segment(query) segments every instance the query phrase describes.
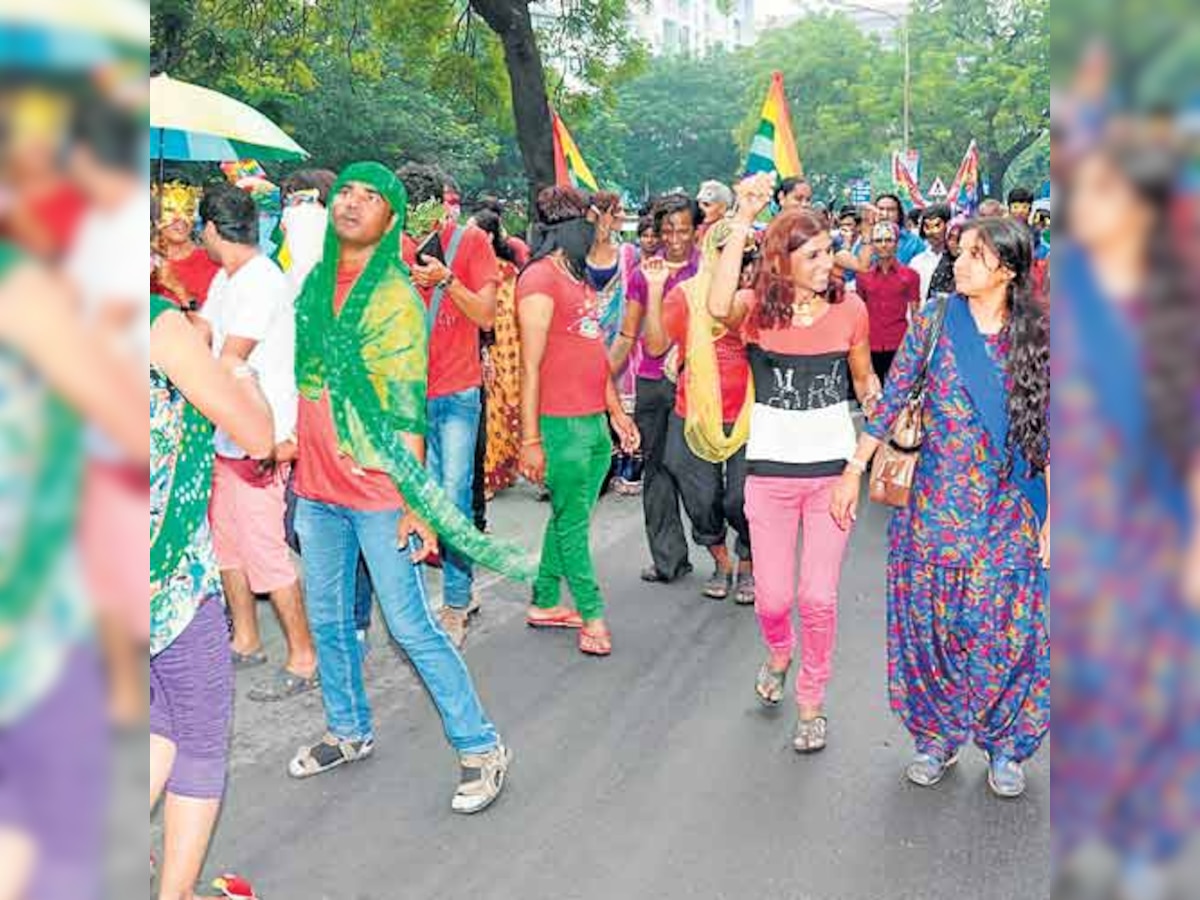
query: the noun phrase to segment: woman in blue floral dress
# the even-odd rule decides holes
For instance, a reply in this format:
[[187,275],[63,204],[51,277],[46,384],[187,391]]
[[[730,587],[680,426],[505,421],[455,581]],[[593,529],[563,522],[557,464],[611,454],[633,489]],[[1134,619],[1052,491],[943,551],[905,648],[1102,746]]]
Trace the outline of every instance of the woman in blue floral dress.
[[1200,312],[1180,270],[1193,232],[1177,224],[1196,214],[1195,200],[1175,192],[1182,160],[1156,143],[1131,135],[1109,140],[1081,155],[1072,168],[1068,210],[1071,240],[1055,249],[1054,418],[1060,474],[1055,496],[1059,530],[1070,539],[1060,543],[1055,588],[1054,701],[1058,726],[1051,769],[1050,807],[1054,825],[1054,861],[1066,883],[1075,869],[1074,850],[1095,841],[1116,855],[1122,888],[1130,896],[1145,896],[1184,849],[1200,818],[1200,683],[1194,675],[1200,644],[1200,369]]
[[[982,219],[966,224],[955,270],[958,293],[944,300],[944,320],[930,368],[925,399],[926,434],[908,507],[896,511],[890,526],[888,573],[888,663],[891,704],[915,740],[917,754],[906,772],[912,782],[928,787],[940,782],[965,743],[973,740],[989,757],[989,787],[1002,797],[1019,797],[1026,788],[1022,763],[1036,752],[1050,728],[1050,655],[1046,566],[1050,558],[1047,506],[1048,478],[1049,323],[1047,312],[1034,301],[1031,286],[1032,248],[1026,230],[1005,219]],[[909,330],[878,405],[834,494],[832,514],[846,528],[854,518],[864,472],[902,410],[915,381],[939,304],[932,302]]]

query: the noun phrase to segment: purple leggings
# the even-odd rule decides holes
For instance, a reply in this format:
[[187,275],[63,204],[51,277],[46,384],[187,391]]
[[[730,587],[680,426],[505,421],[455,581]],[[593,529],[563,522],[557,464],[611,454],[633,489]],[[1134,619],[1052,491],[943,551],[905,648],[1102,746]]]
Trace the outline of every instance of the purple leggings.
[[221,798],[225,784],[233,700],[233,672],[228,629],[220,600],[209,599],[201,605],[192,621],[174,642],[150,661],[150,732],[175,744],[177,755],[165,790],[177,796],[206,800]]
[[101,896],[103,835],[109,766],[109,749],[102,674],[94,648],[80,647],[71,652],[53,690],[16,722],[0,728],[0,827],[12,827],[28,835],[37,845],[38,861],[26,895],[43,900],[97,900]]

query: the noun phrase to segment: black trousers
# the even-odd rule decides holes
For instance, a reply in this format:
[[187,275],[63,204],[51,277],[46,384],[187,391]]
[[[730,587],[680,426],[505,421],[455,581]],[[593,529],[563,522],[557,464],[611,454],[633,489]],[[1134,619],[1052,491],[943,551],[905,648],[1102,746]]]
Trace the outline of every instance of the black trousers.
[[679,485],[664,463],[670,422],[672,418],[676,391],[675,385],[667,379],[655,380],[638,378],[636,390],[635,422],[641,435],[644,463],[642,496],[647,537],[654,566],[662,576],[672,580],[683,575],[688,564],[688,548],[680,513]]
[[872,350],[871,355],[873,368],[879,379],[881,385],[885,383],[889,371],[898,350],[880,351],[876,351]]
[[481,408],[475,455],[472,504],[474,524],[477,530],[486,532],[487,526],[486,471],[486,457],[488,432],[487,421],[487,391],[483,388],[480,392]]
[[691,521],[693,541],[703,547],[726,546],[727,530],[732,527],[736,535],[736,552],[739,559],[748,561],[751,557],[750,532],[744,506],[746,471],[746,451],[745,447],[724,463],[711,463],[696,456],[687,445],[684,429],[684,420],[673,414],[669,427],[665,464],[677,483],[686,513]]

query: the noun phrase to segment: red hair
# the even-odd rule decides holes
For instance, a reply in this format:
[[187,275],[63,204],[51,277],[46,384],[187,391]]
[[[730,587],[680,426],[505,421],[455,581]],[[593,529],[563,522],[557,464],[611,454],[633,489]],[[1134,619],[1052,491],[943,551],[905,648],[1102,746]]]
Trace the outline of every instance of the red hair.
[[[790,255],[810,240],[828,231],[820,217],[808,209],[801,208],[783,212],[773,220],[766,232],[761,253],[762,261],[754,288],[758,301],[753,323],[758,329],[767,330],[787,327],[791,324],[794,293]],[[842,299],[839,280],[832,276],[826,298],[833,304]]]

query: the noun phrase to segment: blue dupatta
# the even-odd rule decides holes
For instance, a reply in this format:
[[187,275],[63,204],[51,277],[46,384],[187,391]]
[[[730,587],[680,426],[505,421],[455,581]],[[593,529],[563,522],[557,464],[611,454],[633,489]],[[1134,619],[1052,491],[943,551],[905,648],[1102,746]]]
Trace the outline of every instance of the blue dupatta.
[[[1002,457],[1008,453],[1009,420],[1008,409],[1008,394],[1002,367],[988,352],[984,338],[980,332],[965,298],[955,294],[947,305],[944,328],[951,342],[964,388],[995,450]],[[1045,522],[1048,510],[1048,495],[1045,472],[1035,472],[1027,459],[1019,454],[1013,461],[1011,480],[1030,503],[1040,525]]]
[[1080,248],[1068,246],[1056,253],[1055,265],[1061,270],[1056,276],[1059,287],[1054,302],[1059,315],[1071,321],[1083,350],[1080,356],[1085,378],[1097,393],[1097,409],[1119,434],[1122,450],[1114,462],[1112,476],[1116,484],[1128,493],[1140,475],[1156,498],[1182,528],[1186,528],[1190,519],[1185,486],[1154,437],[1147,415],[1143,351],[1130,324],[1122,320],[1119,311],[1104,296],[1085,253]]

